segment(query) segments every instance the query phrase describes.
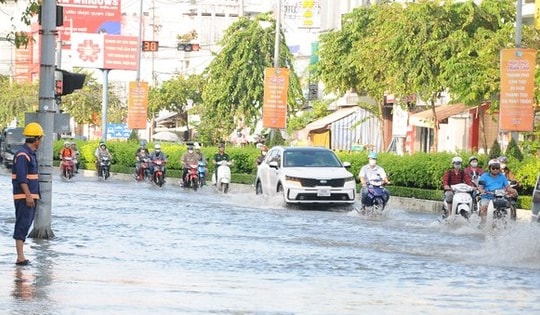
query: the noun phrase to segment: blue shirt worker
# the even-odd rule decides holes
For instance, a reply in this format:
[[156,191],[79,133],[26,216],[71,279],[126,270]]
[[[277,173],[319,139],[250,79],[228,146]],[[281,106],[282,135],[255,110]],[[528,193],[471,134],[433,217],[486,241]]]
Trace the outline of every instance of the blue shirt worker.
[[40,197],[38,164],[36,156],[36,152],[41,145],[44,132],[42,128],[38,123],[32,122],[27,125],[23,130],[23,134],[26,138],[25,143],[15,155],[12,170],[12,178],[13,194],[16,218],[13,237],[15,241],[17,256],[16,265],[29,265],[29,260],[25,258],[23,247],[29,231],[34,219],[37,201]]
[[486,221],[487,212],[489,203],[495,197],[492,193],[499,189],[504,189],[510,194],[512,194],[513,189],[510,189],[509,183],[507,179],[504,175],[500,173],[500,169],[501,169],[499,161],[495,159],[489,161],[488,166],[488,171],[484,173],[480,176],[479,182],[478,189],[481,195],[480,204],[479,214],[481,218],[480,226],[484,225]]

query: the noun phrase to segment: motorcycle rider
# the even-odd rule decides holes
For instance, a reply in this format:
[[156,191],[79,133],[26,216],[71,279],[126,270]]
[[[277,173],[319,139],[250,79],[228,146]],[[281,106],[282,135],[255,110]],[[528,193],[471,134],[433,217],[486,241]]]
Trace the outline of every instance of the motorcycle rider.
[[[383,168],[377,164],[378,155],[374,152],[370,152],[368,155],[368,164],[364,165],[360,170],[358,176],[360,180],[362,188],[361,189],[361,200],[363,204],[365,199],[366,200],[369,190],[368,186],[371,180],[376,180],[381,179],[383,182],[383,184],[388,184],[390,183],[387,178],[387,174]],[[385,198],[385,202],[387,202],[390,196],[389,191],[385,188],[383,188]]]
[[469,163],[467,167],[465,168],[465,172],[469,175],[472,181],[475,185],[475,187],[477,186],[479,177],[484,173],[484,170],[480,167],[478,165],[478,158],[475,156],[471,156],[468,161]]
[[448,212],[452,207],[454,192],[451,187],[453,185],[464,183],[470,186],[475,187],[472,181],[470,176],[462,167],[462,158],[457,156],[452,158],[451,163],[452,168],[445,171],[442,181],[444,192],[445,197],[445,201],[449,208],[443,208],[443,218],[448,217]]
[[480,194],[480,208],[479,213],[481,220],[479,228],[485,225],[487,215],[487,211],[489,203],[494,197],[493,192],[498,189],[505,189],[508,195],[514,197],[515,190],[511,189],[508,180],[500,171],[500,162],[496,159],[491,159],[488,164],[488,169],[480,178],[478,187]]
[[187,148],[187,152],[182,155],[181,160],[181,161],[183,168],[182,178],[184,188],[186,185],[186,181],[185,179],[187,174],[190,167],[190,165],[198,165],[198,163],[201,157],[198,153],[194,152],[194,145],[190,144],[189,144]]
[[98,148],[96,149],[94,154],[96,159],[95,163],[96,165],[97,175],[100,176],[101,172],[101,170],[100,161],[102,157],[109,157],[110,160],[112,160],[112,155],[109,151],[106,144],[102,141],[99,144]]
[[515,202],[517,201],[518,194],[516,189],[514,188],[518,188],[520,185],[512,171],[507,167],[508,160],[505,156],[501,156],[496,159],[499,161],[501,169],[500,172],[502,174],[506,177],[509,182],[510,186],[509,190],[513,191],[512,192],[512,195],[516,197],[511,198],[512,201]]
[[72,149],[71,150],[71,146],[70,142],[66,141],[64,144],[63,148],[61,149],[59,153],[60,163],[60,169],[63,174],[64,166],[64,158],[71,157],[75,156],[74,155],[74,153]]
[[[161,145],[159,144],[155,144],[154,149],[154,150],[150,155],[150,157],[151,161],[160,160],[166,162],[167,162],[167,159],[165,154],[161,150]],[[150,169],[151,174],[155,173],[154,172],[154,166],[151,162]],[[165,177],[166,170],[165,166],[164,168],[163,166],[163,174]]]
[[229,156],[225,151],[225,147],[224,143],[219,143],[218,146],[218,153],[214,154],[213,159],[213,164],[216,165],[214,172],[214,175],[215,181],[213,181],[213,185],[216,185],[217,179],[217,171],[218,169],[217,164],[222,161],[230,161],[230,157]]
[[262,145],[260,149],[261,150],[261,154],[257,157],[255,161],[257,167],[258,166],[262,163],[262,162],[266,156],[266,155],[268,151],[268,147],[266,145]]
[[73,156],[75,163],[75,173],[78,173],[78,171],[80,164],[80,153],[77,147],[77,145],[75,141],[71,142],[71,148],[73,152],[74,155]]
[[141,163],[142,162],[144,158],[148,158],[150,154],[144,143],[145,142],[141,142],[140,147],[137,149],[135,157],[136,159],[135,169],[135,173],[136,179],[139,179],[139,171]]

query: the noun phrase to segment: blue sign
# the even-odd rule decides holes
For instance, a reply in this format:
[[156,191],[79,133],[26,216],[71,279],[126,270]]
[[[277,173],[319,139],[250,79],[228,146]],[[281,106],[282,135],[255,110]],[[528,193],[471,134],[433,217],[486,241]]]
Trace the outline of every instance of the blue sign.
[[127,129],[127,124],[123,124],[119,123],[118,124],[110,123],[108,124],[107,125],[107,139],[116,139],[127,140],[129,137],[131,133],[131,129]]

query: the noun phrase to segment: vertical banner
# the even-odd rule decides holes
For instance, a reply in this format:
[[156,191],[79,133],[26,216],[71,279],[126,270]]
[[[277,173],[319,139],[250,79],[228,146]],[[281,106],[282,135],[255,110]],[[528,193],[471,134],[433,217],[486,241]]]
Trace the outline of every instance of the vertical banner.
[[131,81],[129,84],[128,113],[128,129],[145,129],[147,126],[147,117],[148,95],[148,82]]
[[535,0],[535,4],[534,19],[534,25],[537,30],[540,30],[540,0]]
[[289,69],[285,68],[280,68],[276,70],[275,68],[265,68],[264,90],[263,113],[263,127],[268,128],[276,128],[281,129],[286,128],[287,100],[287,96],[289,81]]
[[499,120],[499,130],[504,131],[523,131],[528,132],[533,131],[534,111],[533,102],[536,49],[523,49],[517,48],[515,49],[501,49],[501,56],[500,68],[501,78],[501,86]]

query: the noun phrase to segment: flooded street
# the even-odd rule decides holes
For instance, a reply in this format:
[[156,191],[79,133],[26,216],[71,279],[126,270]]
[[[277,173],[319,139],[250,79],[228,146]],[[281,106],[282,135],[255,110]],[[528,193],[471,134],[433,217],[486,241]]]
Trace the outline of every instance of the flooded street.
[[348,211],[335,209],[328,211],[287,209],[277,200],[257,196],[251,191],[232,189],[229,195],[219,195],[209,186],[197,192],[185,191],[170,180],[163,188],[114,178],[105,183],[91,177],[76,177],[74,182],[61,182],[57,176],[53,185],[53,240],[28,239],[24,249],[32,265],[21,267],[14,266],[16,255],[12,237],[14,217],[10,178],[4,174],[0,177],[0,202],[3,209],[0,213],[0,312],[4,314],[372,314],[539,314],[540,307],[540,229],[524,221],[497,235],[487,234],[471,226],[452,228],[438,224],[436,215],[392,208],[385,219],[368,220]]

